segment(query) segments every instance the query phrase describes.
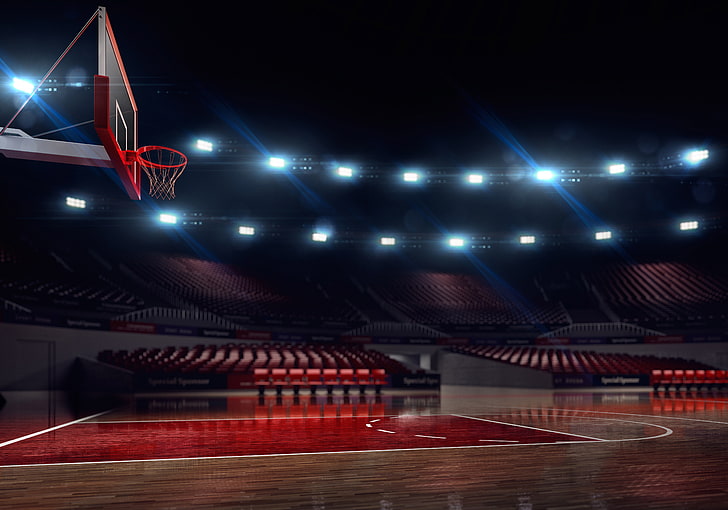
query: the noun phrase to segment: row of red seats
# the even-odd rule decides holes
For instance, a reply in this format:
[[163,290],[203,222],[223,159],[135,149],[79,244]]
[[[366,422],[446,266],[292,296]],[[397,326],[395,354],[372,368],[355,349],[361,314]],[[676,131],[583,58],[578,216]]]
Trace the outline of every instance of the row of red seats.
[[676,390],[682,387],[715,387],[728,385],[728,370],[677,370],[664,369],[662,370],[652,370],[650,383],[656,391],[660,387],[664,387],[666,390],[673,386]]
[[309,388],[312,394],[316,392],[318,387],[326,387],[328,393],[332,393],[335,387],[342,387],[347,395],[351,386],[358,386],[361,393],[365,392],[367,386],[373,386],[376,392],[380,393],[381,387],[387,384],[387,378],[385,369],[349,369],[343,368],[339,369],[331,368],[255,368],[254,373],[254,382],[262,394],[268,386],[275,388],[277,393],[281,393],[283,389],[292,388],[296,394],[302,388]]

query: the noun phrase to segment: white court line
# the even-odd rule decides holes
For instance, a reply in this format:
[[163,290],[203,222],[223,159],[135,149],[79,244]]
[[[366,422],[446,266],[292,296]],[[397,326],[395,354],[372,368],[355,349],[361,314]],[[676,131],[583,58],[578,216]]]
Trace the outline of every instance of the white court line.
[[447,439],[446,437],[436,436],[423,435],[415,434],[414,437],[426,438],[437,439]]
[[[630,416],[645,418],[653,418],[671,420],[676,420],[724,425],[728,425],[728,422],[709,420],[694,418],[689,418],[673,416],[656,415],[605,411],[583,410],[571,409],[549,408],[549,410],[575,413],[613,414],[611,415]],[[510,409],[529,410],[543,410],[543,408],[517,407]],[[571,417],[581,417],[577,416],[571,415]],[[502,410],[499,414],[503,414]]]
[[[91,421],[85,422],[91,424],[128,424],[151,423],[168,423],[191,422],[237,421],[258,421],[303,420],[340,419],[344,416],[323,416],[313,415],[311,416],[292,416],[270,417],[249,417],[227,418],[186,418],[164,419],[134,420],[109,420]],[[369,416],[351,416],[351,418],[358,418],[365,419]],[[398,418],[399,416],[395,415],[383,416],[386,418]],[[380,419],[369,420],[370,424],[381,420]]]
[[512,443],[519,443],[519,441],[511,440],[495,440],[483,439],[478,440],[481,442],[493,442]]
[[511,423],[487,419],[455,414],[452,414],[451,416],[474,420],[487,422],[506,425],[516,427],[540,431],[544,432],[560,434],[561,435],[566,435],[579,438],[597,441],[607,441],[604,439],[598,438],[577,434],[567,432],[557,431],[522,425]]
[[83,422],[87,420],[92,419],[107,413],[111,412],[111,409],[103,412],[99,413],[83,418],[82,418],[53,427],[46,429],[4,442],[0,444],[0,448],[25,440],[30,439],[37,436],[58,430],[65,427]]
[[145,459],[137,459],[102,461],[90,461],[37,464],[0,465],[0,469],[5,468],[21,468],[88,465],[126,464],[140,462],[198,461],[203,460],[220,460],[254,458],[292,457],[296,456],[354,454],[398,452],[467,449],[504,448],[531,446],[549,446],[569,444],[598,444],[594,441],[562,441],[563,442],[501,444],[433,447],[396,448],[390,449],[354,450],[319,452],[309,452],[241,455],[215,456]]

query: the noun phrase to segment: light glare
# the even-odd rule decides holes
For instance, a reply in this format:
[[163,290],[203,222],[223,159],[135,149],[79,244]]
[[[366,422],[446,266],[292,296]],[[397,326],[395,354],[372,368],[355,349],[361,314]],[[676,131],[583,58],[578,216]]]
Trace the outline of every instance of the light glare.
[[688,163],[696,164],[709,158],[709,151],[705,149],[695,150],[691,151],[686,154],[685,159]]
[[614,175],[621,174],[625,173],[626,169],[626,165],[624,164],[613,164],[608,167],[608,170],[609,174]]
[[319,242],[323,243],[327,242],[328,238],[328,235],[324,233],[320,232],[314,232],[312,235],[312,240],[315,242]]
[[481,184],[484,182],[484,178],[482,174],[476,173],[472,173],[467,175],[467,182],[471,184]]
[[15,77],[12,81],[12,86],[17,90],[25,93],[30,94],[34,91],[35,88],[31,82]]
[[536,241],[535,236],[531,235],[521,235],[519,239],[520,244],[535,244]]
[[175,215],[163,213],[159,215],[159,220],[161,223],[170,224],[176,224],[177,222],[177,218]]
[[610,231],[601,231],[595,233],[595,239],[598,240],[608,240],[612,238],[612,232]]
[[405,172],[403,175],[403,180],[406,182],[415,182],[419,181],[420,177],[419,173],[415,172]]
[[698,229],[699,225],[699,222],[695,220],[690,220],[692,221],[686,221],[679,223],[679,227],[681,231],[694,230]]
[[380,240],[380,244],[383,246],[392,246],[396,245],[396,238],[392,237],[381,237]]
[[251,226],[240,226],[238,230],[239,234],[242,235],[247,236],[251,236],[255,235],[255,228]]
[[213,150],[213,143],[209,141],[200,139],[199,138],[196,142],[196,148],[203,151],[208,152],[212,152]]
[[465,241],[463,238],[457,237],[451,237],[448,242],[449,246],[454,247],[462,247],[465,245]]
[[66,205],[70,207],[77,208],[86,208],[86,202],[85,200],[72,197],[66,197]]
[[339,167],[337,170],[337,175],[344,177],[349,178],[353,177],[353,171],[351,168],[347,167]]
[[554,172],[550,170],[544,169],[536,172],[536,177],[537,179],[542,181],[546,181],[550,180],[554,178]]
[[278,157],[270,157],[269,160],[269,166],[273,167],[274,168],[284,168],[286,164],[286,163],[285,159]]

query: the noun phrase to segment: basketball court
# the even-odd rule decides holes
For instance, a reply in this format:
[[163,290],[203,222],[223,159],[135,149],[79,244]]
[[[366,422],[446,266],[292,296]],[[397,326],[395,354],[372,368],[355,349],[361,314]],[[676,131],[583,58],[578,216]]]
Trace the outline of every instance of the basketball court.
[[[175,508],[442,509],[505,508],[523,510],[547,508],[598,509],[692,508],[721,509],[728,506],[728,396],[724,393],[654,393],[648,390],[582,391],[525,390],[446,386],[438,392],[386,390],[380,395],[260,396],[253,392],[136,395],[131,401],[111,406],[82,406],[69,396],[50,392],[4,392],[7,401],[0,409],[0,508]],[[48,72],[47,79],[85,33],[96,27],[97,70],[88,103],[96,141],[84,143],[32,136],[13,124],[33,94],[9,121],[0,118],[0,153],[9,158],[113,169],[128,198],[138,201],[144,192],[157,199],[175,198],[174,184],[186,168],[187,156],[173,148],[139,144],[138,109],[117,40],[104,7],[94,13]]]
[[4,507],[64,508],[143,504],[147,508],[203,506],[214,508],[540,508],[568,506],[575,508],[723,508],[725,499],[728,454],[723,447],[728,435],[728,397],[718,393],[654,393],[645,391],[563,392],[449,386],[438,392],[386,390],[382,395],[297,396],[292,394],[259,396],[253,392],[228,394],[141,395],[118,407],[79,415],[63,400],[49,407],[43,394],[9,394],[0,428],[0,485]]

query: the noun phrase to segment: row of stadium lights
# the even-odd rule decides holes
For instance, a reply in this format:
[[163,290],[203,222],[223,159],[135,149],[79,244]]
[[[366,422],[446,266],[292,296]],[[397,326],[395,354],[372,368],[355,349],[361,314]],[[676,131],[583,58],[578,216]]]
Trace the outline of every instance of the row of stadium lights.
[[[468,241],[465,237],[455,236],[451,236],[446,238],[446,244],[452,248],[467,248]],[[327,243],[331,237],[329,233],[319,230],[311,232],[311,241],[318,243]],[[249,237],[254,237],[258,232],[255,226],[249,225],[239,225],[237,231],[240,236]],[[680,231],[693,231],[699,229],[700,225],[698,220],[681,221],[678,226]],[[87,204],[85,200],[73,197],[66,197],[66,205],[72,208],[85,209]],[[176,215],[167,213],[161,213],[158,218],[160,223],[168,225],[176,225],[179,220]],[[378,240],[378,245],[386,247],[392,247],[398,245],[398,239],[393,236],[381,236]],[[613,239],[613,232],[608,230],[594,232],[594,239],[597,241],[608,241]],[[526,234],[518,237],[518,244],[525,245],[529,245],[536,244],[538,238],[534,235]]]
[[[708,149],[697,149],[685,152],[681,157],[684,162],[692,166],[698,165],[711,157]],[[534,179],[541,181],[551,181],[558,177],[558,172],[550,169],[539,169],[534,171]],[[463,179],[470,185],[480,185],[486,182],[486,175],[479,172],[468,172]],[[626,163],[612,163],[605,168],[608,175],[615,176],[626,174],[628,169]],[[422,180],[423,173],[411,170],[406,170],[401,175],[402,182],[416,184]],[[355,177],[357,172],[354,168],[347,166],[337,166],[333,172],[340,178],[351,179]],[[268,166],[273,169],[284,170],[290,165],[285,158],[274,156],[268,159]],[[201,139],[196,142],[196,149],[211,153],[214,149],[214,143]]]

